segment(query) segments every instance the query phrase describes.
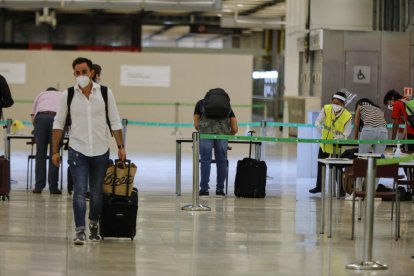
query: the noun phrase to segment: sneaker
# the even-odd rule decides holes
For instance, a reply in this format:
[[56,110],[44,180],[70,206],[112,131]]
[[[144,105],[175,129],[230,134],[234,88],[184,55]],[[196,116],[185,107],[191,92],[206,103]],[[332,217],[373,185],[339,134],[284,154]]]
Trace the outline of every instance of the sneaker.
[[225,197],[226,194],[225,194],[223,190],[216,190],[216,197]]
[[52,191],[51,189],[50,194],[54,194],[61,195],[62,194],[61,190],[57,189],[53,190]]
[[199,196],[202,197],[208,197],[209,195],[209,191],[207,190],[200,190],[199,192]]
[[42,190],[33,189],[32,192],[35,194],[41,194],[42,192]]
[[86,236],[84,232],[85,231],[80,231],[76,233],[76,236],[74,240],[73,241],[75,245],[84,245],[86,242]]
[[98,224],[89,224],[89,232],[90,230],[89,240],[92,242],[98,242],[102,239],[101,238],[99,235],[99,228]]
[[315,187],[309,190],[309,192],[313,194],[320,193],[321,192],[321,188],[319,187]]

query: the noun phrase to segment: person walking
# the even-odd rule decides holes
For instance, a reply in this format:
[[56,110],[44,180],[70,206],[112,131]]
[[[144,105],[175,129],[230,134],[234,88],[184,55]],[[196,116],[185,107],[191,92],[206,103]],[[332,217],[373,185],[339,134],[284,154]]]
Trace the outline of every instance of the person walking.
[[[70,123],[68,129],[69,142],[68,155],[68,162],[74,185],[73,206],[76,236],[74,240],[74,245],[83,245],[86,241],[86,225],[85,221],[86,209],[86,194],[89,183],[90,194],[89,215],[89,241],[94,242],[100,241],[99,230],[99,220],[102,208],[102,188],[109,157],[108,130],[112,130],[118,149],[118,158],[123,161],[126,159],[126,152],[123,143],[122,124],[113,94],[110,88],[105,89],[100,85],[92,81],[92,61],[86,58],[80,57],[74,60],[72,64],[76,85],[64,91],[59,103],[59,108],[54,121],[52,142],[53,148],[52,161],[57,166],[61,165],[58,147],[64,131],[67,119]],[[71,93],[73,97],[69,107],[67,100]],[[107,91],[107,104],[105,101],[103,91]]]
[[[229,134],[233,135],[237,133],[238,129],[236,116],[231,108],[229,95],[221,88],[209,89],[204,98],[196,103],[194,114],[194,127],[202,134]],[[227,175],[227,153],[228,141],[224,139],[200,139],[199,150],[200,148],[201,171],[200,188],[199,195],[205,197],[209,196],[209,187],[212,156],[213,148],[216,162],[217,173],[216,192],[216,196],[221,197],[225,196],[224,185]]]
[[[346,139],[350,134],[352,130],[352,114],[344,107],[347,100],[346,94],[340,90],[333,95],[331,104],[325,105],[321,110],[316,120],[315,124],[317,128],[322,129],[322,134],[321,139]],[[325,144],[321,143],[319,148],[318,159],[327,158],[334,153],[334,146],[331,144]],[[317,179],[315,187],[308,191],[313,194],[321,192],[322,174],[322,166],[324,165],[318,162]]]
[[32,108],[31,117],[34,128],[34,142],[36,146],[35,167],[35,188],[33,189],[33,193],[40,194],[46,185],[46,178],[49,185],[50,194],[62,194],[58,187],[59,173],[59,168],[57,167],[49,160],[48,172],[46,172],[47,155],[49,151],[49,156],[52,156],[52,135],[53,123],[58,107],[61,94],[55,87],[49,87],[35,98]]

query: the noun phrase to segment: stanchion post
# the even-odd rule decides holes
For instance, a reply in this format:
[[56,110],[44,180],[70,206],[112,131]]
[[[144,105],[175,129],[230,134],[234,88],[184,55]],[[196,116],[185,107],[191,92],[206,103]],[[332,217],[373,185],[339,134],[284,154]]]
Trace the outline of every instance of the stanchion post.
[[127,130],[128,120],[124,118],[124,120],[123,118],[121,122],[122,124],[122,128],[123,140],[123,144],[126,145],[126,132]]
[[[261,125],[260,136],[264,137],[268,136],[266,135],[267,131],[267,121],[265,120],[261,120]],[[258,154],[256,151],[256,156],[259,156],[261,157],[258,159],[262,160],[266,159],[265,146],[262,145],[265,143],[262,143],[261,152]]]
[[175,108],[174,113],[174,121],[175,123],[174,130],[173,134],[176,135],[181,135],[181,132],[180,134],[178,126],[179,120],[179,108],[180,104],[179,102],[175,102],[174,104]]
[[325,193],[325,187],[326,169],[326,165],[324,165],[322,166],[321,175],[321,198],[322,196],[321,205],[321,213],[320,230],[320,234],[324,234],[324,230],[325,214],[325,198],[326,200]]
[[374,205],[375,184],[376,170],[376,161],[374,157],[368,157],[367,176],[366,178],[367,182],[366,191],[367,189],[366,200],[366,215],[364,227],[364,238],[363,261],[354,263],[346,265],[346,269],[367,270],[380,270],[389,268],[386,264],[383,264],[378,261],[373,261],[372,258],[373,236]]
[[199,132],[194,132],[192,136],[193,142],[193,185],[192,204],[187,205],[182,207],[182,210],[189,211],[210,211],[211,209],[210,207],[199,204],[199,148],[200,136]]
[[176,195],[179,196],[181,195],[181,143],[180,141],[176,141]]

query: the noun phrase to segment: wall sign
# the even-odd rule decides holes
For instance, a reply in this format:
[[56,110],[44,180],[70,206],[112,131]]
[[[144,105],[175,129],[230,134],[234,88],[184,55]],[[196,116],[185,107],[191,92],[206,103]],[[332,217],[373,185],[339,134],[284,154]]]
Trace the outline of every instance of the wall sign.
[[354,66],[353,71],[353,82],[356,83],[370,83],[370,74],[371,68],[368,66],[362,66],[356,65],[358,66]]
[[412,98],[413,93],[412,88],[413,87],[404,87],[404,96],[407,97]]
[[26,63],[0,63],[0,73],[6,80],[8,84],[24,84],[26,81]]
[[120,86],[129,86],[152,87],[168,87],[172,84],[170,82],[171,76],[171,72],[170,66],[151,66],[129,65],[121,65],[120,72]]

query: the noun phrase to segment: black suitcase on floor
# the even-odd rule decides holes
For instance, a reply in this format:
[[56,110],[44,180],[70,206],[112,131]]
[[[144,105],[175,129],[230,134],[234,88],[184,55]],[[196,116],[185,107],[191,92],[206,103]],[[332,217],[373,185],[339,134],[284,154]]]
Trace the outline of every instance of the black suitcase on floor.
[[7,199],[9,199],[10,187],[10,161],[3,156],[0,156],[0,196],[3,201]]
[[[255,198],[264,198],[266,195],[266,186],[267,166],[265,162],[251,158],[251,153],[252,141],[249,147],[249,157],[243,159],[238,161],[237,166],[236,172],[234,193],[236,197]],[[254,133],[252,131],[248,133]]]
[[[113,186],[113,194],[104,194],[102,211],[100,219],[100,234],[103,240],[106,237],[122,237],[131,238],[132,241],[136,234],[136,223],[138,207],[138,190],[133,187],[133,183],[129,183],[126,190],[126,195],[124,196],[115,195],[115,186]],[[129,159],[124,162],[130,168],[131,164]],[[131,196],[127,196],[131,188],[132,192]],[[115,164],[117,164],[117,160],[115,160]]]
[[132,241],[136,234],[136,223],[138,207],[138,192],[136,188],[133,188],[133,191],[131,197],[109,195],[105,194],[103,198],[103,204],[102,213],[100,219],[100,234],[103,240],[106,237],[122,237],[131,238]]

